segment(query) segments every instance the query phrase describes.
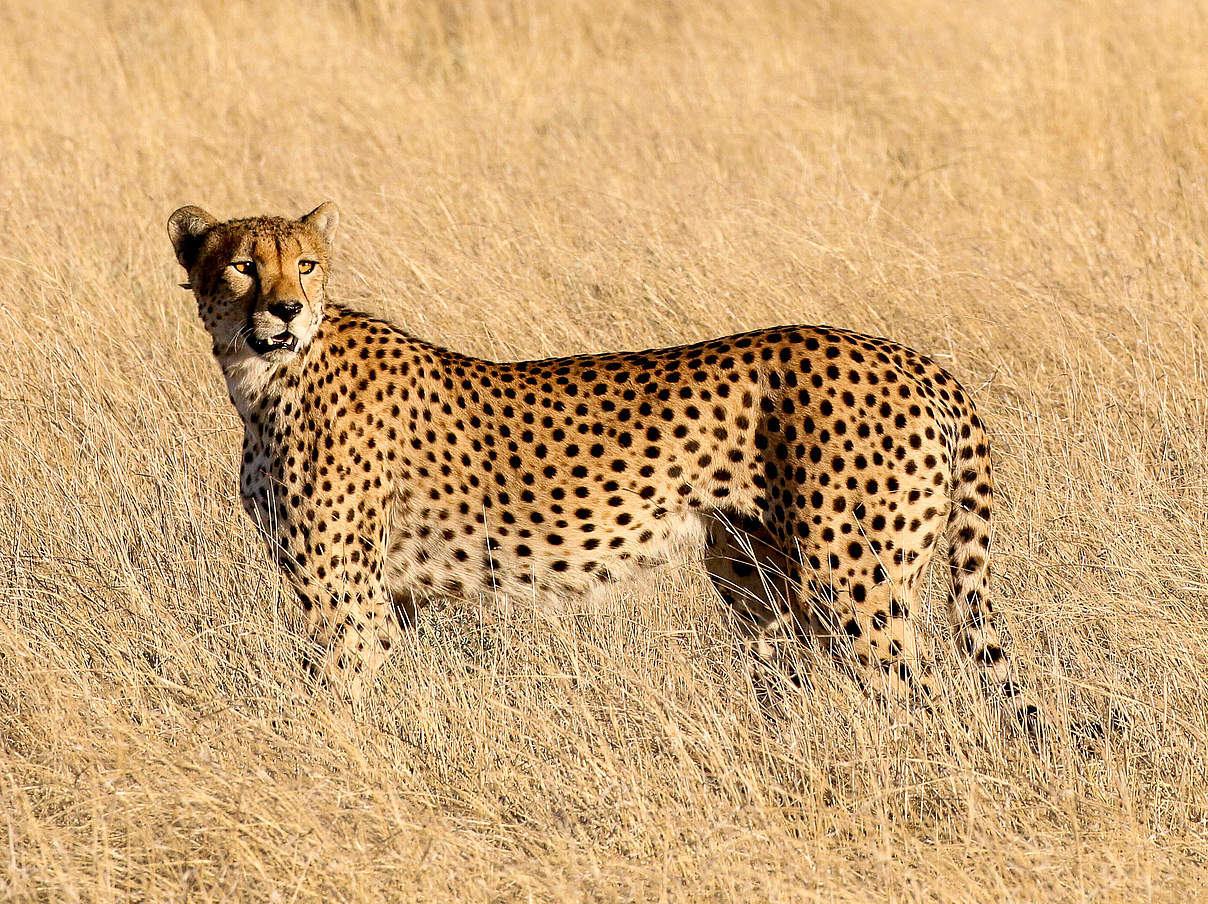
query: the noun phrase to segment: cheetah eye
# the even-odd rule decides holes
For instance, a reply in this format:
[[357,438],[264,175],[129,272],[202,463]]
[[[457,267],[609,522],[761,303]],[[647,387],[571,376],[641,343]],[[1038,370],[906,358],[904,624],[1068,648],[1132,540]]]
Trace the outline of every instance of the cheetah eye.
[[254,262],[245,260],[231,262],[231,265],[235,270],[241,274],[250,274],[255,268]]
[[298,265],[300,273],[304,275],[311,274],[317,265],[315,261],[311,260],[301,260]]

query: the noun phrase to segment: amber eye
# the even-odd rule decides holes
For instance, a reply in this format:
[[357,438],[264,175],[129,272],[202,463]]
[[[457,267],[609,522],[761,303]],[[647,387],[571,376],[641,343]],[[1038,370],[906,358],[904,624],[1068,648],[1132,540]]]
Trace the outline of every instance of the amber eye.
[[238,272],[245,275],[251,273],[254,269],[254,263],[251,261],[235,261],[230,265]]
[[303,260],[299,262],[299,272],[304,275],[311,274],[317,265],[315,261],[309,260]]

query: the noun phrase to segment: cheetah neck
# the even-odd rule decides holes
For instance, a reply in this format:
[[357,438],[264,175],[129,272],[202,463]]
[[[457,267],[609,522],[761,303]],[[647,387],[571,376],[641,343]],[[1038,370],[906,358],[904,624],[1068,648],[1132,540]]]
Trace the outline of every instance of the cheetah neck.
[[319,343],[316,338],[302,352],[283,362],[273,362],[253,353],[218,358],[227,385],[230,398],[245,423],[255,420],[256,414],[282,398],[287,392],[290,385],[296,385],[296,380],[290,380],[291,375],[298,373],[307,359],[322,352],[316,347]]
[[266,396],[276,368],[273,364],[253,355],[247,355],[236,361],[220,361],[231,400],[244,421],[248,420],[252,412]]

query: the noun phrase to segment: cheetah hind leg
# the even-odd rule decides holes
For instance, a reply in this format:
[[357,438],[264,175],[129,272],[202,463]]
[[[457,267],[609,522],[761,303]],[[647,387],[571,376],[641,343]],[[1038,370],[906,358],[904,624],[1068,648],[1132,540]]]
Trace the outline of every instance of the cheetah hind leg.
[[766,702],[773,696],[773,688],[786,680],[799,687],[807,684],[802,662],[803,642],[811,637],[806,625],[798,621],[793,603],[796,593],[791,577],[792,565],[766,527],[756,518],[720,514],[715,515],[708,529],[704,567],[716,592],[735,616],[747,657],[749,674],[758,696]]
[[802,588],[802,602],[821,641],[842,668],[854,677],[869,694],[892,708],[917,706],[930,710],[935,698],[934,673],[932,659],[919,633],[913,614],[917,606],[917,596],[904,586],[893,586],[887,581],[868,589],[863,600],[856,602],[847,589],[807,580]]

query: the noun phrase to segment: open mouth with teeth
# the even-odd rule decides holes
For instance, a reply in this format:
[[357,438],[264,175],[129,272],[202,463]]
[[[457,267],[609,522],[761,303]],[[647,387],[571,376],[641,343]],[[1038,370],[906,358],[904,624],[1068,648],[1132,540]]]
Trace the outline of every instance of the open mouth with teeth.
[[287,330],[281,333],[266,339],[261,338],[254,335],[249,338],[249,346],[258,354],[262,356],[276,350],[296,351],[298,347],[298,338]]

